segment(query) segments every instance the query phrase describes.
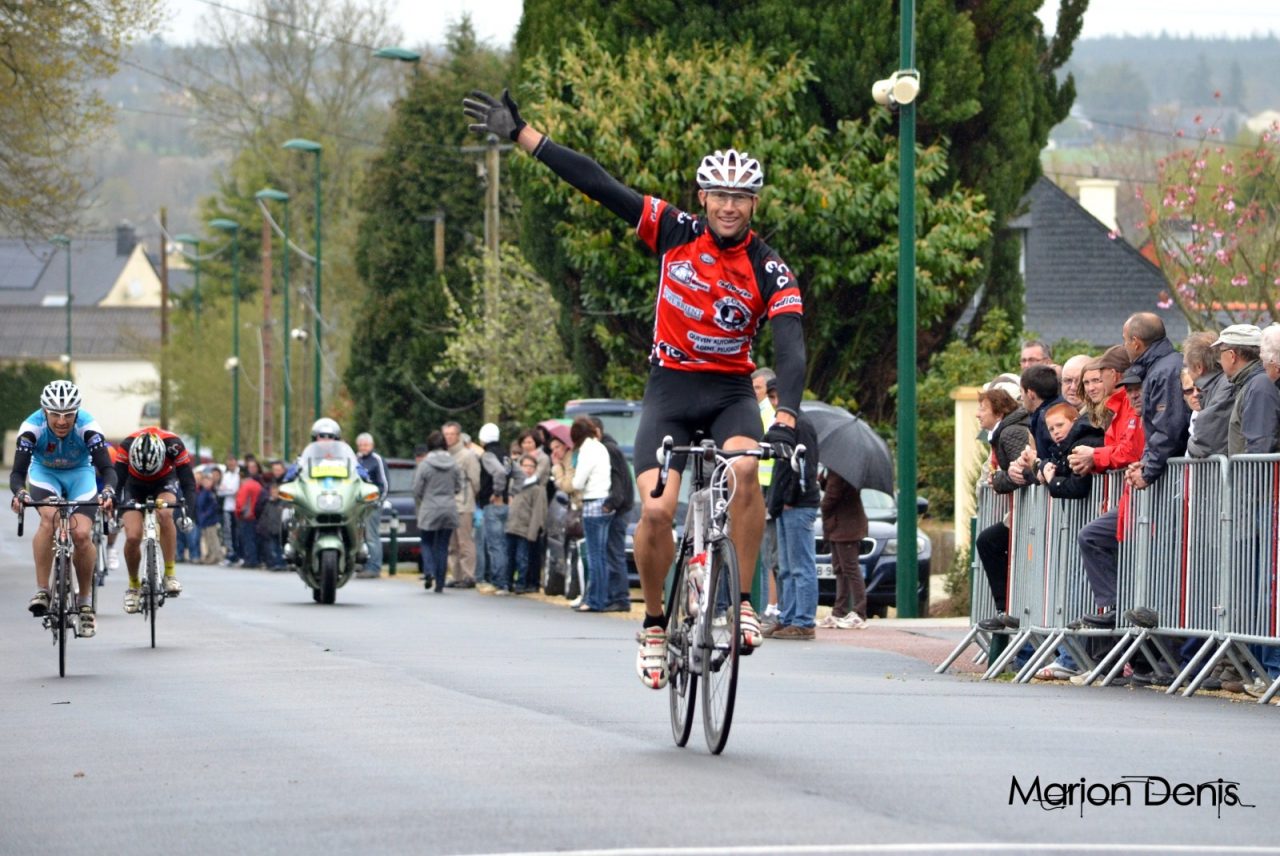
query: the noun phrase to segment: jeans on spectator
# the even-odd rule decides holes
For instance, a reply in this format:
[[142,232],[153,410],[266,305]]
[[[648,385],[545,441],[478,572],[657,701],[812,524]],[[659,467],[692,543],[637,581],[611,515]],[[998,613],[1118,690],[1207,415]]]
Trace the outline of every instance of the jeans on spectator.
[[489,581],[490,574],[488,557],[487,538],[484,528],[484,508],[478,507],[473,514],[473,531],[475,535],[475,545],[477,554],[476,561],[475,579],[476,583]]
[[816,547],[813,530],[818,509],[813,507],[785,508],[776,521],[778,541],[780,603],[782,603],[779,624],[802,627],[814,627],[818,601],[818,590],[816,560]]
[[223,510],[223,541],[225,549],[225,560],[230,564],[240,559],[240,551],[238,547],[238,527],[234,511]]
[[511,571],[508,561],[505,527],[509,514],[509,508],[505,505],[488,504],[483,510],[483,521],[482,530],[487,560],[487,581],[496,587],[502,589],[509,588],[511,581]]
[[175,555],[175,561],[196,563],[200,560],[200,529],[193,525],[188,532],[177,531]]
[[282,543],[278,535],[264,535],[259,537],[258,546],[261,559],[264,565],[271,569],[278,569],[283,567]]
[[630,588],[627,571],[625,551],[625,540],[628,523],[626,514],[614,513],[612,517],[607,532],[607,543],[606,548],[608,569],[608,583],[607,600],[609,606],[624,606],[630,609]]
[[1105,513],[1084,526],[1077,537],[1083,563],[1096,606],[1100,608],[1114,607],[1116,603],[1119,543],[1116,536],[1118,512],[1113,510]]
[[381,518],[381,513],[380,509],[370,514],[366,519],[364,528],[365,542],[368,549],[368,558],[364,566],[365,571],[380,574],[383,562],[383,553],[380,530]]
[[608,606],[609,590],[609,568],[607,544],[610,525],[615,514],[611,513],[596,515],[583,515],[583,522],[587,553],[587,583],[583,603],[589,608],[602,611]]
[[434,581],[436,588],[443,588],[448,564],[449,545],[453,535],[454,529],[440,529],[436,530],[420,531],[422,569],[427,581]]
[[257,566],[260,562],[258,547],[258,539],[256,531],[256,521],[238,519],[237,524],[239,555],[244,561],[244,566]]
[[521,535],[510,533],[505,534],[508,571],[505,588],[511,588],[518,593],[526,589],[531,556],[530,542]]

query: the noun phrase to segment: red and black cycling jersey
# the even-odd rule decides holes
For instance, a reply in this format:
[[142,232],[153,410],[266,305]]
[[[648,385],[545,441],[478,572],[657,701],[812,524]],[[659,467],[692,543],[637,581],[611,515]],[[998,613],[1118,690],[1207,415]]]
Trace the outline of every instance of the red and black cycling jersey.
[[705,222],[656,197],[644,196],[644,212],[637,226],[637,235],[650,249],[662,255],[651,358],[653,364],[678,370],[746,374],[755,370],[750,347],[762,321],[784,314],[803,314],[802,298],[791,271],[778,255],[751,230],[738,242],[730,244],[716,239]]
[[796,278],[774,251],[750,230],[738,240],[723,240],[704,221],[652,196],[644,196],[618,181],[592,159],[543,137],[533,154],[567,182],[632,225],[643,242],[662,257],[651,360],[661,366],[683,371],[746,375],[754,369],[750,351],[752,339],[765,319],[772,323],[780,407],[796,413],[805,387],[805,351],[802,322],[803,302]]
[[[131,434],[115,447],[114,451],[117,474],[122,485],[126,477],[140,481],[149,482],[160,481],[170,477],[178,467],[191,465],[191,457],[183,442],[177,435],[159,428],[145,428]],[[153,433],[159,436],[165,447],[165,453],[163,465],[157,473],[147,476],[140,474],[129,465],[129,451],[135,439],[145,433]]]

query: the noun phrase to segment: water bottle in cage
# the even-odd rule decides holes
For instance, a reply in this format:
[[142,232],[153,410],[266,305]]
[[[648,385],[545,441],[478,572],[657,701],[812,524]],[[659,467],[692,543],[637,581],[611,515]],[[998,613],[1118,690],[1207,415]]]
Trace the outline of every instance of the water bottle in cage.
[[706,584],[707,564],[707,555],[705,551],[692,557],[688,563],[687,572],[687,578],[688,614],[692,617],[697,617],[702,594]]

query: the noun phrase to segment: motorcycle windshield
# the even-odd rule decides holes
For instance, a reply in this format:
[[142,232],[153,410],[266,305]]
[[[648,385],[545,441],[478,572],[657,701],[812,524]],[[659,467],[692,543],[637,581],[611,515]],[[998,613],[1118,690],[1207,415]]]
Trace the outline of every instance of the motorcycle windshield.
[[327,478],[347,479],[349,475],[348,463],[344,460],[332,459],[311,460],[309,467],[309,476],[314,479]]

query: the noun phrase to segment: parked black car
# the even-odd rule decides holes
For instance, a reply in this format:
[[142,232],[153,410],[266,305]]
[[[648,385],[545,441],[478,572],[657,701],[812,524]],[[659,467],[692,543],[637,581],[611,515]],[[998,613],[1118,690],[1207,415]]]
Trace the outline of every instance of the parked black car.
[[[861,496],[868,519],[868,535],[861,543],[860,562],[867,589],[867,607],[869,616],[885,617],[889,607],[896,607],[896,577],[898,548],[896,500],[879,490],[862,489]],[[816,544],[820,605],[832,605],[835,600],[836,583],[829,546],[822,536],[822,522],[820,514],[815,521],[814,531]],[[918,616],[928,616],[930,572],[932,547],[931,540],[923,531],[918,531],[916,540],[918,553]],[[927,500],[920,498],[917,504],[918,512],[922,514],[927,508]]]
[[394,526],[397,531],[397,562],[410,564],[415,570],[419,565],[421,551],[413,495],[413,481],[416,465],[413,459],[387,458],[383,460],[386,466],[389,485],[388,493],[384,498],[380,527],[384,563],[390,564],[391,552],[391,533]]

